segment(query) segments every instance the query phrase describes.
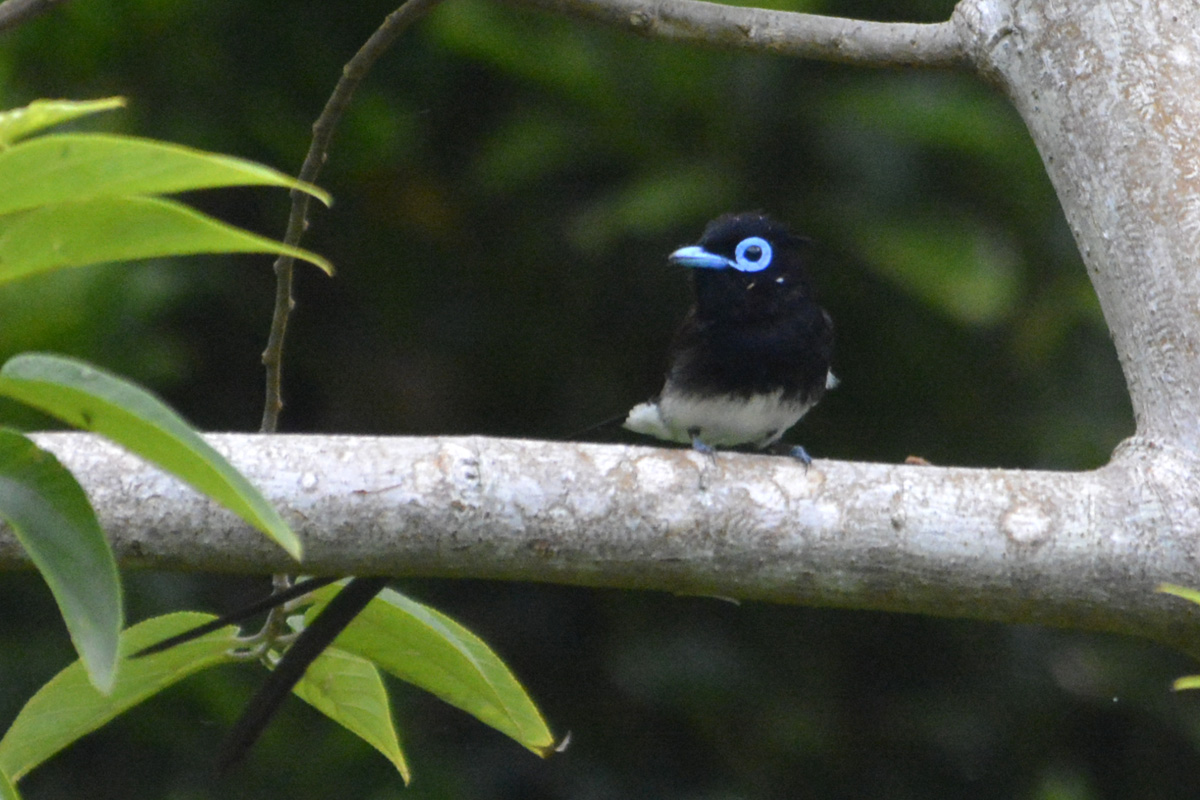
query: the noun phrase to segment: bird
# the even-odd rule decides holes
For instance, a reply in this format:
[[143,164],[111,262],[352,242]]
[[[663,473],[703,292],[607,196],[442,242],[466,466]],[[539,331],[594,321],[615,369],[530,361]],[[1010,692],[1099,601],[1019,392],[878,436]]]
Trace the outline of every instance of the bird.
[[817,303],[806,268],[807,239],[792,235],[785,226],[761,212],[725,214],[708,223],[697,244],[678,248],[668,256],[668,262],[690,268],[694,301],[671,343],[664,385],[656,398],[632,407],[622,425],[627,430],[671,442],[689,444],[696,450],[710,455],[718,448],[747,448],[785,452],[808,466],[812,459],[802,446],[779,446],[780,439],[838,382],[831,370],[835,333],[830,315]]
[[[691,269],[695,301],[679,329],[670,348],[665,383],[657,398],[633,407],[623,424],[630,431],[688,445],[706,454],[727,447],[770,448],[838,382],[829,368],[833,351],[833,326],[829,314],[817,304],[805,266],[806,239],[791,235],[783,225],[758,212],[723,215],[708,224],[697,244],[676,249],[667,260]],[[386,585],[386,578],[375,576],[354,577],[289,646],[228,734],[218,760],[222,771],[241,760],[312,662],[324,651]],[[256,603],[139,651],[134,657],[150,656],[291,600],[334,581],[329,576],[305,579]],[[807,465],[812,461],[803,447],[794,446],[785,451]]]

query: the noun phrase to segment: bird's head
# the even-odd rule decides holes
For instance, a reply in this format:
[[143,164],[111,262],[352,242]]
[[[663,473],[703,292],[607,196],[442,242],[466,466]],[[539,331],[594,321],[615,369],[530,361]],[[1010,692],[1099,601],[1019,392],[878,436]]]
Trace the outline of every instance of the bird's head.
[[696,295],[696,313],[703,317],[752,317],[777,313],[785,304],[810,297],[811,289],[804,265],[803,247],[809,240],[794,236],[781,224],[761,212],[722,215],[707,225],[698,244],[681,248],[670,254],[669,262],[693,268],[693,283]]

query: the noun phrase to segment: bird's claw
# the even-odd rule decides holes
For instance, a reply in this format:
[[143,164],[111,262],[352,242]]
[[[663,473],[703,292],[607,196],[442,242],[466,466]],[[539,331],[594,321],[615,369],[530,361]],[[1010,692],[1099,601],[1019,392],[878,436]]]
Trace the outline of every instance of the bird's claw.
[[799,461],[804,465],[806,469],[811,466],[813,460],[804,447],[799,445],[791,446],[787,451],[787,455]]
[[770,446],[768,451],[778,455],[788,456],[798,461],[803,464],[806,470],[811,466],[813,459],[802,445],[789,445],[780,443]]
[[714,447],[704,442],[700,437],[699,430],[689,430],[688,432],[691,439],[692,448],[697,452],[707,456],[715,465],[716,459],[716,451]]

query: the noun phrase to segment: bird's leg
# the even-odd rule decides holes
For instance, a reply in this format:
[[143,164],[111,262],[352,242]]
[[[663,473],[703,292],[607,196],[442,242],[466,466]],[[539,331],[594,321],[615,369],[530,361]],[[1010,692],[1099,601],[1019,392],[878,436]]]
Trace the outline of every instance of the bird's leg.
[[698,488],[702,491],[706,491],[707,477],[710,468],[717,467],[716,451],[714,447],[704,442],[700,437],[700,428],[695,427],[687,429],[687,433],[691,440],[693,450],[706,456],[709,465],[701,469],[699,473],[699,484]]

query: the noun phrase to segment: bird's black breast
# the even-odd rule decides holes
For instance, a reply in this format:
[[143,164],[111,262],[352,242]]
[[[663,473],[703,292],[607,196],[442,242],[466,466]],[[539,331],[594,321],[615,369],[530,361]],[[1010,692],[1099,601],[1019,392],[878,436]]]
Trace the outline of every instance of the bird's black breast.
[[668,377],[669,390],[699,395],[725,394],[745,397],[782,391],[784,399],[814,404],[824,394],[833,350],[833,329],[829,316],[815,301],[806,295],[787,297],[787,302],[773,304],[768,314],[748,314],[704,315],[697,306],[676,334]]

